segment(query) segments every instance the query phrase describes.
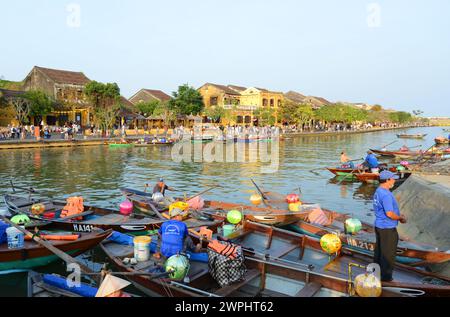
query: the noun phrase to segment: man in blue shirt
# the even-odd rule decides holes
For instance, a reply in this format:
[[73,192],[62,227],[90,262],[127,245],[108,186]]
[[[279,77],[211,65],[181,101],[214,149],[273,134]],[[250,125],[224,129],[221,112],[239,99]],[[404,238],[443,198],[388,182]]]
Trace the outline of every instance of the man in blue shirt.
[[368,151],[367,154],[369,155],[367,155],[363,164],[365,166],[369,168],[370,169],[374,168],[378,168],[379,164],[379,163],[376,157],[372,151]]
[[[171,257],[173,255],[186,252],[187,250],[195,252],[199,252],[201,248],[201,244],[195,245],[192,240],[189,236],[187,225],[182,221],[182,217],[178,215],[172,218],[171,220],[164,222],[159,230],[159,237],[158,244],[162,255],[167,258]],[[156,255],[159,257],[159,254]]]
[[396,251],[399,238],[397,230],[398,222],[406,223],[406,217],[400,213],[397,201],[390,190],[395,185],[395,180],[399,178],[397,175],[389,171],[382,171],[380,174],[380,186],[376,191],[374,196],[373,203],[376,218],[375,221],[376,245],[374,253],[374,262],[380,265],[381,271],[381,280],[386,282],[394,280],[392,276],[395,263]]

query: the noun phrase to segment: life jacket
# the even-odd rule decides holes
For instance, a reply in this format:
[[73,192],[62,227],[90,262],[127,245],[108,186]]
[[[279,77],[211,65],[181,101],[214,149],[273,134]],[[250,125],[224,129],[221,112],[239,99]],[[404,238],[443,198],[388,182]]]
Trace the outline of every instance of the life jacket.
[[[84,209],[83,197],[70,197],[68,198],[67,199],[67,203],[63,209],[60,217],[63,218],[83,213]],[[81,219],[83,218],[79,217],[73,219],[77,220],[83,220]]]
[[238,255],[237,250],[236,250],[238,246],[230,243],[226,243],[224,244],[220,242],[217,240],[213,240],[208,244],[208,248],[209,248],[217,253],[218,253],[231,259],[235,259]]
[[161,239],[161,254],[167,257],[177,254],[183,251],[184,239],[188,232],[187,227],[184,223],[176,220],[171,220],[163,223],[160,229]]

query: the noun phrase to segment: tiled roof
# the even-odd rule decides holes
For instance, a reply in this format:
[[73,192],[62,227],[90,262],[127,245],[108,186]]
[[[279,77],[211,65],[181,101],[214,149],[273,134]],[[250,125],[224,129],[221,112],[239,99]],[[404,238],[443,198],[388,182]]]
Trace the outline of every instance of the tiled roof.
[[228,85],[228,89],[229,88],[238,92],[241,92],[246,90],[247,88],[245,87],[233,85]]
[[223,91],[228,94],[233,95],[239,95],[239,92],[236,91],[228,87],[228,86],[216,84],[211,83],[207,83],[204,85],[210,85],[215,87]]
[[290,91],[284,94],[284,96],[288,99],[294,102],[299,103],[303,102],[303,101],[306,97],[306,96],[300,93],[294,91]]
[[61,84],[65,84],[84,85],[91,81],[90,80],[90,79],[85,76],[82,72],[77,72],[61,70],[51,69],[36,66],[34,67],[43,73],[51,79],[57,83]]
[[171,96],[167,95],[167,94],[160,90],[143,89],[145,91],[158,99],[162,101],[167,101],[171,99]]

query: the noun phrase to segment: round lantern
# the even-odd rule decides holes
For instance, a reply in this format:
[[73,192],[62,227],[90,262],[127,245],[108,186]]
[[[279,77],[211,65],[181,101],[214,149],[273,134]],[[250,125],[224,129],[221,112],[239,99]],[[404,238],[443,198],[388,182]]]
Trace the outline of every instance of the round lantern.
[[29,217],[25,215],[17,215],[11,218],[11,222],[12,222],[17,225],[25,225],[31,221]]
[[253,205],[257,205],[261,204],[262,200],[262,197],[261,196],[257,194],[253,194],[252,196],[251,194],[250,201]]
[[408,166],[409,164],[409,162],[407,161],[402,161],[401,160],[400,165],[404,166]]
[[240,211],[236,210],[232,210],[227,213],[227,221],[230,223],[235,225],[240,223],[242,220],[242,214]]
[[362,297],[379,297],[382,292],[382,288],[381,281],[373,274],[368,273],[364,273],[357,276],[354,281],[355,290],[358,295]]
[[290,194],[286,196],[286,199],[287,203],[295,203],[300,201],[299,196],[296,194]]
[[34,215],[40,215],[45,212],[45,205],[41,203],[37,203],[39,204],[33,204],[31,207],[31,213]]
[[170,257],[166,262],[164,267],[166,272],[173,271],[170,275],[169,273],[169,278],[176,280],[183,280],[187,274],[189,270],[190,266],[188,258],[185,256],[177,254]]
[[297,202],[295,203],[290,203],[288,206],[289,211],[294,212],[299,212],[301,209],[302,204],[301,202]]
[[341,249],[342,245],[340,238],[337,235],[333,234],[327,234],[323,236],[322,236],[320,240],[320,244],[322,248],[326,253],[331,254],[337,253]]
[[362,228],[362,224],[361,221],[355,218],[350,218],[345,221],[345,226],[347,233],[354,234],[358,233]]
[[119,207],[120,209],[120,214],[125,215],[123,216],[128,216],[132,213],[133,209],[133,203],[131,201],[127,200],[126,200],[122,202]]

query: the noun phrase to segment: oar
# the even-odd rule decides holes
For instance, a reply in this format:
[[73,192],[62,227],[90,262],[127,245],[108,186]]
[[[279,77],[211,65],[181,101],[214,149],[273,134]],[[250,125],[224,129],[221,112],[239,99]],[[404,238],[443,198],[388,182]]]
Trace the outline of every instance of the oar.
[[204,190],[201,192],[197,194],[186,199],[186,201],[190,200],[203,194],[213,189],[218,187],[218,185],[214,185],[214,186],[207,188],[209,189]]
[[353,178],[353,173],[359,168],[356,168],[352,170],[351,173],[348,174],[344,176],[344,178],[340,181],[339,181],[337,185],[339,185],[350,175],[352,175]]
[[383,146],[381,149],[386,148],[391,145],[399,141],[397,140],[394,141],[388,144]]
[[93,273],[93,271],[89,268],[75,259],[66,253],[60,250],[47,241],[35,235],[29,231],[17,225],[4,216],[0,215],[0,219],[6,223],[14,227],[26,235],[31,236],[33,240],[42,246],[46,248],[63,260],[67,263],[77,264],[83,272],[88,273]]

